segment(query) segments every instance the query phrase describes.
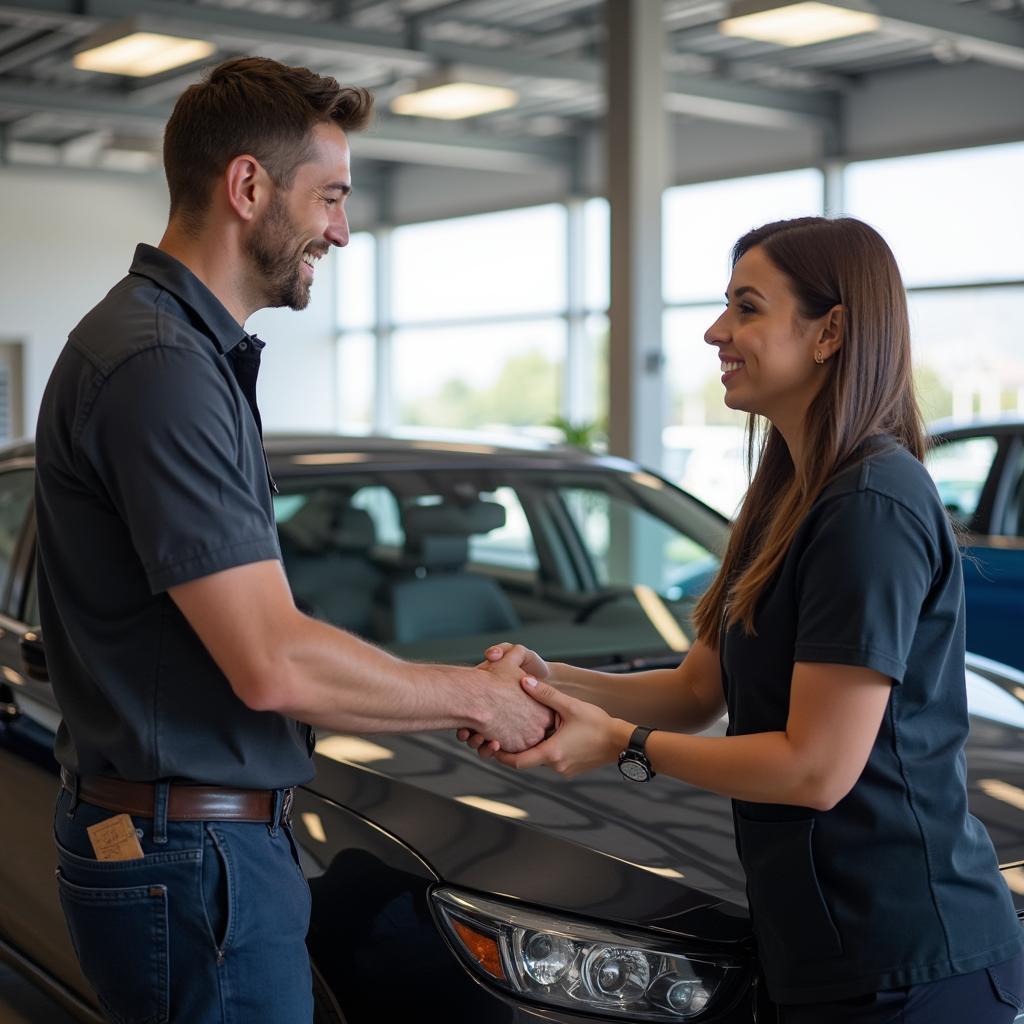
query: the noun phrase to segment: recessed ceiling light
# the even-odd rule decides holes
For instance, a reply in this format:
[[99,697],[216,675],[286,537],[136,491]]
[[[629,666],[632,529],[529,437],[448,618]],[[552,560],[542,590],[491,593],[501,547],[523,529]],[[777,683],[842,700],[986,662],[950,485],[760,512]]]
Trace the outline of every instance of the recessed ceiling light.
[[137,77],[145,77],[209,57],[217,47],[209,41],[142,31],[131,31],[116,38],[86,46],[74,55],[73,62],[77,69]]
[[427,87],[395,97],[391,103],[391,109],[395,114],[455,120],[471,117],[513,107],[518,101],[518,94],[510,88],[463,81],[453,81]]
[[803,46],[852,35],[875,31],[880,27],[880,20],[875,13],[819,2],[773,3],[769,5],[762,3],[737,3],[732,6],[733,16],[719,23],[719,31],[726,35],[758,40],[793,47]]

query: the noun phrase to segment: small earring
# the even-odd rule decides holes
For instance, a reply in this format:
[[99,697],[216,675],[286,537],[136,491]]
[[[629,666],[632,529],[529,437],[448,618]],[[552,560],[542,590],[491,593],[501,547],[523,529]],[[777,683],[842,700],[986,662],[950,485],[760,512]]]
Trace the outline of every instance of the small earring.
[[821,365],[823,364],[825,360],[822,351],[819,349],[815,350],[814,357],[816,364]]

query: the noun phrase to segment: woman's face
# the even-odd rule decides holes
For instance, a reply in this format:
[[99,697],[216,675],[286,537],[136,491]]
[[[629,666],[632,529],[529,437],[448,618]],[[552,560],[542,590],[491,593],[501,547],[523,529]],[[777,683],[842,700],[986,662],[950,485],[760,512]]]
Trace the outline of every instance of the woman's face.
[[760,245],[748,250],[735,265],[726,293],[727,307],[703,337],[720,352],[725,404],[730,408],[764,416],[783,429],[786,423],[802,423],[803,416],[824,381],[826,366],[815,363],[815,347],[821,347],[825,359],[835,352],[835,346],[821,345],[831,315],[810,322],[801,316],[787,276],[771,262]]

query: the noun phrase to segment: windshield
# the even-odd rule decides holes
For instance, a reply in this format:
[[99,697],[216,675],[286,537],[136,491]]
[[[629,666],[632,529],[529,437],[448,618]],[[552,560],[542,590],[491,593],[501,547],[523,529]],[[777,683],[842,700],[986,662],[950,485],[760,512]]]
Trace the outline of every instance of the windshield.
[[722,518],[653,475],[594,468],[579,470],[403,467],[361,468],[353,472],[279,479],[280,493],[274,498],[285,568],[298,606],[309,614],[356,633],[407,658],[476,663],[487,645],[504,639],[525,643],[553,659],[585,664],[629,663],[639,658],[678,658],[692,640],[691,608],[717,571],[728,528]]

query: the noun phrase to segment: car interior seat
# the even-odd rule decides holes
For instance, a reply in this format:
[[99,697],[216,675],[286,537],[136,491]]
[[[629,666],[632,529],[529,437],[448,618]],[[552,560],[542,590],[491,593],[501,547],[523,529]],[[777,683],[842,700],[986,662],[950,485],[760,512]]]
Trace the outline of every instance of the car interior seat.
[[334,625],[366,636],[372,631],[375,599],[384,577],[370,558],[375,541],[375,527],[370,513],[348,504],[348,495],[334,489],[325,488],[311,493],[305,504],[290,518],[279,525],[279,534],[286,573],[298,606],[303,610]]
[[493,578],[465,570],[469,555],[469,538],[504,526],[505,508],[498,503],[476,500],[466,503],[447,503],[409,506],[402,514],[405,537],[404,563],[411,574],[393,583],[390,590],[393,639],[401,643],[432,638],[517,629],[522,623],[506,594]]

